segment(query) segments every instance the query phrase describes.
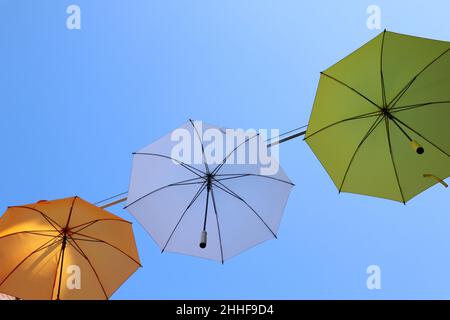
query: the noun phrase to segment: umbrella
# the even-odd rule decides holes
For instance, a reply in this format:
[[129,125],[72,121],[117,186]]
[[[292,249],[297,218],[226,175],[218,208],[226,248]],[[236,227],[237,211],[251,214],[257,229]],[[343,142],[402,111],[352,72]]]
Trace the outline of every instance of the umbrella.
[[[279,168],[274,172],[264,172],[267,161],[262,162],[259,158],[252,161],[237,161],[242,157],[250,159],[255,156],[255,150],[264,153],[267,148],[261,136],[255,132],[250,135],[243,131],[226,130],[216,126],[190,120],[178,129],[134,153],[131,179],[126,208],[143,226],[150,234],[162,251],[173,252],[201,257],[222,262],[262,242],[276,237],[283,211],[293,185],[273,157],[266,158],[273,166]],[[176,138],[181,136],[191,145],[181,150]],[[235,141],[234,148],[230,148],[224,153],[225,145]],[[189,160],[179,157],[180,153]],[[210,134],[216,138],[207,137]],[[235,135],[233,140],[230,133]]]
[[450,42],[432,40],[385,31],[348,56],[321,73],[319,84],[305,139],[332,179],[339,191],[362,194],[389,199],[405,203],[416,195],[437,183],[448,186],[443,180],[450,175],[450,132],[448,122],[450,118]]
[[53,201],[40,201],[34,204],[9,207],[0,220],[0,292],[24,299],[42,300],[55,299],[59,300],[74,299],[108,299],[114,292],[140,265],[131,224],[120,218],[77,197],[72,197]]
[[0,293],[0,300],[16,300],[16,298],[5,294]]

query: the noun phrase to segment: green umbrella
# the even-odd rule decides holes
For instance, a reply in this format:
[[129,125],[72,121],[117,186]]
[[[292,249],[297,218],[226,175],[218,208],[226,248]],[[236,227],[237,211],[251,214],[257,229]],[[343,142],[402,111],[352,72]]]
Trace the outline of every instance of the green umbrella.
[[321,73],[319,84],[305,139],[334,182],[340,192],[350,192],[389,199],[405,203],[415,196],[438,182],[447,186],[443,180],[449,176],[450,168],[450,42],[433,40],[384,31],[372,40],[328,69]]

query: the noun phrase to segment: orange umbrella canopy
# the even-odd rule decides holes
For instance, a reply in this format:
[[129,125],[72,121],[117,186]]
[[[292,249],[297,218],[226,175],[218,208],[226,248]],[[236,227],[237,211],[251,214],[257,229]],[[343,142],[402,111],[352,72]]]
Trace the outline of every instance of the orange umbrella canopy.
[[0,220],[0,292],[24,299],[55,300],[78,299],[108,299],[120,286],[128,278],[141,266],[133,234],[131,223],[77,197],[73,197],[52,201],[40,201],[34,204],[9,207]]

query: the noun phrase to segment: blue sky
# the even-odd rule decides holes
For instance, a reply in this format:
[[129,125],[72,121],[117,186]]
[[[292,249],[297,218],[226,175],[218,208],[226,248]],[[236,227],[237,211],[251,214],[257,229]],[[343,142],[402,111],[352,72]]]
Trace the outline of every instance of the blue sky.
[[[70,1],[0,0],[0,129],[2,153],[0,159],[0,211],[12,205],[77,195],[93,202],[127,190],[129,181],[132,152],[150,143],[191,118],[232,128],[276,128],[285,131],[307,124],[320,72],[381,32],[366,28],[366,8],[373,3],[381,7],[382,27],[396,32],[445,40],[450,40],[448,18],[450,7],[449,1],[324,1],[234,0],[220,1],[74,0]],[[450,216],[448,191],[438,184],[405,205],[385,200],[349,194],[338,194],[332,182],[304,141],[294,140],[280,147],[280,161],[287,174],[296,184],[285,212],[277,240],[267,242],[221,265],[215,262],[176,254],[163,254],[136,221],[134,227],[143,265],[114,295],[114,299],[309,299],[450,298]],[[75,3],[81,7],[81,30],[67,30],[66,25],[66,7]],[[380,265],[382,290],[367,290],[366,267],[373,264]],[[117,206],[111,211],[133,222],[133,217]]]

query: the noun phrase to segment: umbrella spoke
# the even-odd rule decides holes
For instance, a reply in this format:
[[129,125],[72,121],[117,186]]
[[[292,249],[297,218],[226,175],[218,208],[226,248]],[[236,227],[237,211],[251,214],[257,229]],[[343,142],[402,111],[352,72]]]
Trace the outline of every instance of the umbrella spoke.
[[265,178],[281,182],[292,185],[294,185],[292,182],[269,176],[258,174],[253,174],[247,173],[249,174],[218,174],[214,176],[217,177],[225,177],[223,178],[219,178],[214,180],[220,181],[236,179],[246,177],[258,177]]
[[183,218],[189,209],[193,205],[200,195],[205,189],[207,186],[207,182],[205,181],[201,187],[200,187],[196,193],[193,198],[183,212],[177,223],[171,233],[162,250],[162,252],[164,252],[172,237],[177,229]]
[[381,107],[370,99],[355,89],[351,87],[347,84],[339,80],[338,79],[323,72],[321,72],[321,74],[335,81],[340,84],[349,89],[358,95],[363,98],[374,106],[378,109],[381,110]]
[[[141,200],[157,192],[165,189],[171,187],[179,186],[194,185],[204,183],[204,178],[202,177],[200,178],[195,178],[182,181],[175,183],[169,184],[152,191],[148,193],[143,196],[132,202],[123,208],[125,209],[136,203]],[[197,179],[202,179],[202,181],[198,181],[194,182],[195,180],[199,180]]]
[[58,231],[58,235],[52,235],[41,233],[44,232],[55,232],[56,230],[28,230],[26,231],[22,231],[16,232],[2,236],[0,237],[0,241],[1,240],[8,237],[21,234],[27,234],[34,235],[51,237],[55,238],[59,236],[60,235]]
[[356,148],[350,160],[343,177],[341,184],[339,188],[339,192],[341,192],[347,176],[351,166],[355,158],[361,147],[370,135],[378,126],[380,124],[384,117],[380,114],[363,137],[362,139]]
[[379,111],[375,111],[373,112],[367,113],[356,116],[355,116],[340,120],[324,127],[314,132],[307,136],[305,136],[304,140],[308,139],[317,134],[336,125],[344,123],[348,121],[363,119],[364,119],[380,115],[380,113]]
[[387,105],[385,88],[385,84],[383,70],[383,60],[384,46],[386,30],[384,30],[382,38],[381,48],[380,59],[380,70],[382,94],[383,106],[385,106]]
[[206,173],[194,167],[172,157],[160,154],[150,153],[145,153],[135,152],[134,155],[145,155],[159,157],[177,162],[179,164],[184,168],[191,172],[200,177],[204,176]]
[[213,204],[214,212],[215,212],[216,222],[218,230],[219,246],[220,244],[221,259],[222,265],[224,262],[223,249],[222,242],[220,226],[219,221],[218,212],[215,199],[213,188],[211,188],[211,196]]
[[277,237],[276,235],[264,220],[250,204],[249,204],[241,197],[228,187],[221,183],[221,182],[214,179],[217,183],[217,184],[213,182],[213,185],[220,189],[226,193],[234,197],[239,200],[247,206],[261,221],[267,228],[272,234],[276,239]]
[[393,108],[395,105],[408,90],[418,77],[434,63],[447,53],[450,51],[450,49],[446,49],[446,50],[434,59],[421,70],[406,84],[388,105],[389,108]]
[[[98,222],[105,221],[113,221],[122,222],[130,224],[130,222],[125,220],[109,218],[104,218],[106,219],[98,219],[90,221],[87,222],[70,228],[70,230],[72,233],[76,233],[85,229],[89,227]],[[74,230],[80,227],[82,228],[76,231]]]
[[81,248],[72,237],[70,237],[72,240],[73,244],[69,242],[72,246],[87,262],[96,276],[97,280],[100,285],[104,295],[105,295],[106,299],[108,299],[108,296],[104,287],[102,283],[98,274],[89,258],[87,256]]
[[233,155],[236,150],[240,147],[245,144],[252,139],[259,136],[259,133],[251,137],[246,139],[245,141],[241,143],[232,150],[222,161],[213,171],[211,174],[213,175],[213,176],[217,174],[222,167],[223,167],[230,156]]
[[61,229],[63,229],[57,222],[52,219],[47,215],[40,211],[34,208],[29,207],[25,206],[13,206],[9,208],[19,208],[28,209],[36,212],[42,215],[42,216],[53,228],[59,232],[60,232]]
[[386,116],[385,119],[385,123],[387,136],[389,149],[390,156],[394,171],[397,183],[401,197],[404,204],[406,203],[403,192],[400,182],[396,165],[394,159],[392,146],[390,133],[389,122],[388,118]]
[[73,199],[70,209],[66,225],[64,229],[65,230],[67,230],[69,226],[73,211],[76,199],[79,197],[75,196]]
[[389,110],[395,107],[395,106],[400,99],[413,83],[415,79],[414,77],[413,79],[408,82],[406,86],[399,91],[399,92],[388,105],[388,108]]
[[193,127],[197,137],[198,138],[201,145],[202,155],[206,172],[208,174],[210,173],[209,166],[208,166],[205,153],[204,148],[203,142],[197,129],[194,123],[190,118],[189,120],[190,122]]
[[78,236],[81,236],[86,238],[88,239],[76,238],[71,238],[76,240],[79,241],[96,242],[105,244],[118,251],[129,258],[130,259],[140,266],[141,266],[141,264],[128,254],[119,248],[112,244],[104,240],[91,236],[85,234],[77,233]]
[[15,268],[0,282],[0,286],[3,285],[10,276],[24,263],[32,256],[37,253],[50,247],[56,244],[57,244],[58,241],[62,241],[59,239],[53,238],[38,247],[24,258],[19,264],[17,264]]
[[450,104],[450,100],[446,101],[439,101],[422,103],[410,105],[400,106],[402,107],[394,107],[390,112],[391,114],[394,113],[408,110],[422,107],[432,105]]
[[434,143],[432,141],[425,137],[416,130],[411,127],[404,122],[399,119],[399,118],[392,115],[393,120],[398,122],[416,134],[433,146],[438,150],[443,153],[448,157],[450,157],[450,155],[441,148]]

